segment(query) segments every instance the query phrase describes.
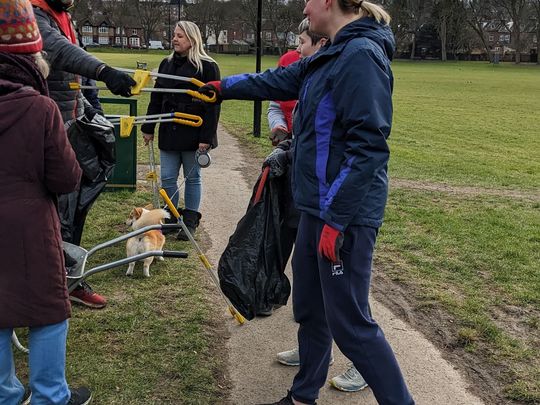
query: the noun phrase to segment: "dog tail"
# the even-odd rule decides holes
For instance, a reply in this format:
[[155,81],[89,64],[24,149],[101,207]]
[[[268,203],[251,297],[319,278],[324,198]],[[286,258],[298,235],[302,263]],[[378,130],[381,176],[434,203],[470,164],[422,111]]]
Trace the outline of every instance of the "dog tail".
[[160,218],[162,221],[166,219],[170,219],[171,218],[171,214],[167,211],[164,209],[159,209],[159,213],[161,214],[161,218]]

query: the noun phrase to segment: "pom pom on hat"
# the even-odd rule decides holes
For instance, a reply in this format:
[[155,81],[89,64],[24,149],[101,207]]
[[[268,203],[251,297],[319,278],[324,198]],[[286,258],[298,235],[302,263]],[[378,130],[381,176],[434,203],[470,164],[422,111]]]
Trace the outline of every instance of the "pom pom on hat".
[[42,50],[42,39],[37,25],[32,6],[29,0],[0,0],[0,52],[17,53],[36,53]]

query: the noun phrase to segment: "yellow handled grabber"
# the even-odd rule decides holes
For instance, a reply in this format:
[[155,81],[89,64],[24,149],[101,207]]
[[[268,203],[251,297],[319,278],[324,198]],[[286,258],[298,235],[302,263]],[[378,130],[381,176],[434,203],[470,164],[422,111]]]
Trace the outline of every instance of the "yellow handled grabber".
[[[152,92],[175,93],[184,93],[208,103],[212,103],[216,101],[217,97],[215,94],[211,97],[194,90],[186,89],[160,88],[147,88],[143,87],[139,88],[136,84],[131,90],[132,95],[138,95],[142,92]],[[108,90],[108,88],[104,86],[91,86],[81,85],[76,82],[70,82],[69,86],[71,90],[80,90],[89,89],[104,90]]]
[[129,137],[134,124],[137,125],[148,123],[158,123],[173,122],[179,124],[195,127],[199,127],[204,123],[201,117],[196,115],[179,112],[174,112],[170,113],[158,114],[142,116],[122,116],[107,118],[111,123],[120,125],[120,137]]
[[245,323],[245,319],[235,308],[231,302],[222,291],[219,284],[219,280],[214,269],[196,242],[181,218],[179,213],[164,189],[160,189],[159,192],[173,215],[178,221],[190,241],[196,250],[199,258],[208,272],[212,280],[216,285],[222,297],[225,301],[231,314],[236,320],[241,325]]
[[[169,113],[164,113],[148,115],[135,116],[131,116],[131,118],[134,118],[136,122],[145,121],[140,123],[148,122],[150,120],[154,120],[166,118],[167,119],[174,119],[172,118],[183,119],[190,122],[185,125],[195,126],[197,127],[202,125],[203,121],[201,117],[197,115],[181,112],[171,112]],[[111,116],[107,116],[107,119],[112,123],[118,123],[123,118],[129,117],[122,115]]]
[[[117,69],[129,73],[134,73],[133,78],[136,83],[136,85],[131,88],[131,95],[138,95],[142,92],[153,92],[176,93],[184,93],[208,103],[213,103],[217,100],[217,96],[215,93],[210,97],[195,90],[187,89],[161,88],[144,87],[149,83],[150,76],[165,77],[170,79],[184,81],[192,83],[198,87],[200,87],[205,84],[197,79],[180,76],[168,75],[150,72],[149,71],[128,69]],[[70,82],[69,86],[71,90],[95,89],[98,90],[107,90],[107,88],[103,86],[83,86],[76,82]]]
[[[142,88],[149,82],[150,76],[155,77],[187,82],[192,84],[199,88],[205,84],[205,83],[195,78],[175,75],[166,74],[137,69],[117,68],[117,70],[134,74],[133,78],[138,84],[132,88],[132,94],[139,94],[133,91],[142,91]],[[210,97],[193,90],[185,90],[184,92],[203,101],[211,103],[215,102],[217,100],[217,96],[215,93]],[[154,89],[154,91],[160,91],[163,89]]]

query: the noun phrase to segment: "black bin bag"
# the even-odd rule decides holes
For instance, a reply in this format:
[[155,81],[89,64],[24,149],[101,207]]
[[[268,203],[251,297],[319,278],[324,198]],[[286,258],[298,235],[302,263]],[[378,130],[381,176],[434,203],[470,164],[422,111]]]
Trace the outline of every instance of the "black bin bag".
[[246,213],[239,222],[235,231],[230,238],[227,246],[219,261],[218,274],[222,291],[230,300],[235,307],[246,319],[251,320],[258,314],[286,304],[291,290],[290,282],[283,271],[285,267],[280,245],[280,226],[283,216],[280,210],[279,195],[283,187],[284,178],[275,178],[269,179],[265,182],[262,196],[258,202],[254,203],[255,193],[261,181],[261,176],[254,188],[253,195]]
[[114,126],[101,115],[96,114],[90,121],[85,115],[77,119],[72,123],[67,130],[68,137],[83,173],[79,190],[66,194],[60,195],[58,199],[58,208],[61,225],[62,239],[76,245],[80,245],[83,229],[88,212],[95,201],[105,187],[108,180],[112,175],[116,163]]

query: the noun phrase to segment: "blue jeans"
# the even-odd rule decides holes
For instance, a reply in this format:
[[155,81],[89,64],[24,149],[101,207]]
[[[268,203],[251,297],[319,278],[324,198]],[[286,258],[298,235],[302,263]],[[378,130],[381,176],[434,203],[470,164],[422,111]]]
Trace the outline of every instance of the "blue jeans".
[[196,151],[170,151],[160,150],[161,174],[161,180],[162,186],[165,190],[175,206],[177,207],[179,199],[178,190],[178,178],[180,170],[182,166],[185,180],[184,195],[184,200],[185,208],[194,211],[199,211],[201,199],[202,189],[201,168],[196,161],[195,156]]
[[[68,329],[68,320],[59,323],[40,327],[29,327],[29,371],[30,389],[32,393],[32,405],[64,405],[70,400],[70,392],[65,377],[66,341]],[[16,376],[12,350],[11,340],[13,329],[0,329],[0,404],[17,405],[22,400],[24,393],[24,387]]]
[[325,223],[318,218],[302,212],[292,261],[293,277],[293,308],[295,319],[299,324],[298,336],[300,363],[300,369],[295,377],[291,390],[293,398],[303,403],[314,404],[320,389],[325,383],[331,354],[332,338],[342,353],[352,361],[371,388],[379,404],[384,405],[413,405],[414,402],[408,390],[392,350],[386,340],[382,330],[371,316],[368,299],[371,276],[372,257],[378,229],[363,226],[349,225],[344,234],[344,243],[340,253],[342,268],[335,267],[326,259],[318,255],[317,250],[320,234]]

